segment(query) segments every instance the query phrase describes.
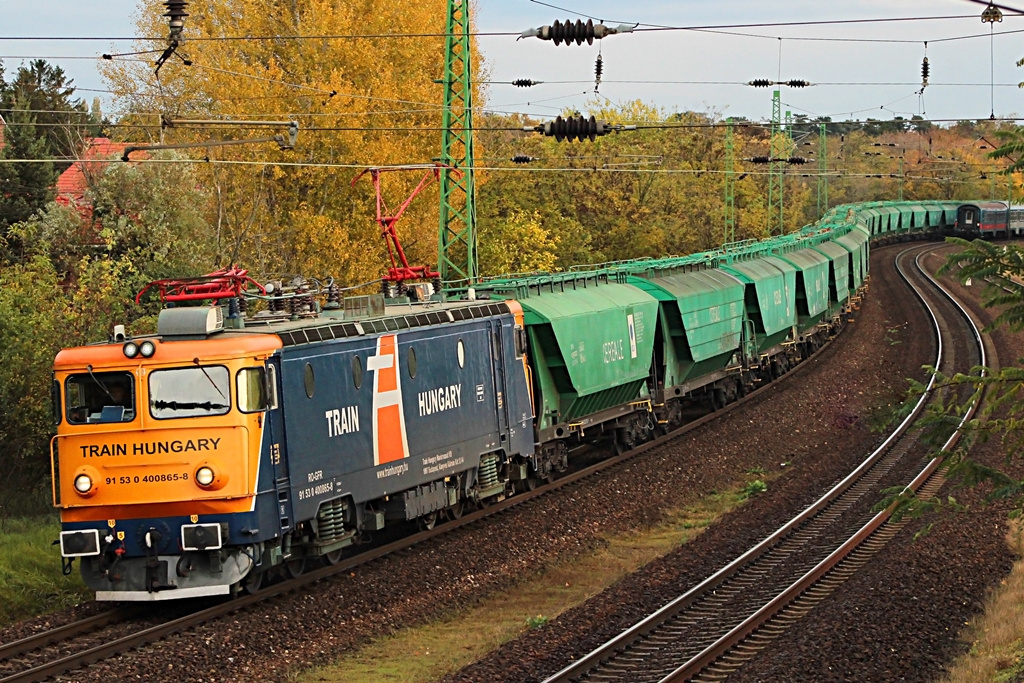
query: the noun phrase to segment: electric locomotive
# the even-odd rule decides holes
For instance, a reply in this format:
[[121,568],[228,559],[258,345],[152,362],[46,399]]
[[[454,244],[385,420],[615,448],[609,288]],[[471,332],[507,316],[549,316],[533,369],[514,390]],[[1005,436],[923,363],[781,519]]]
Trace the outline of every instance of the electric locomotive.
[[532,408],[524,350],[522,311],[514,302],[437,303],[386,308],[372,319],[284,315],[250,319],[243,328],[220,306],[166,308],[160,313],[157,335],[133,338],[119,330],[110,342],[61,351],[55,360],[54,399],[61,419],[53,443],[55,499],[62,512],[61,549],[67,572],[74,558],[80,559],[82,575],[99,600],[162,600],[256,589],[272,568],[291,576],[301,573],[313,559],[334,560],[362,534],[396,521],[416,520],[429,527],[441,516],[458,516],[464,504],[503,496],[508,479],[525,480],[525,461],[533,452]]

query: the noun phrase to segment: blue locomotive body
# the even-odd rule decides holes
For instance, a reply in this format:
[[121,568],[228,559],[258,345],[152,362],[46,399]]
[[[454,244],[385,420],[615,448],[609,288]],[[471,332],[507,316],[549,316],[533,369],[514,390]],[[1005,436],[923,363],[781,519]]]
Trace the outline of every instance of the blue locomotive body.
[[285,345],[280,354],[281,420],[272,427],[281,433],[279,457],[285,475],[274,483],[280,498],[281,529],[290,529],[296,521],[313,520],[334,526],[330,535],[317,530],[317,549],[323,552],[343,545],[360,530],[374,530],[391,521],[422,519],[460,504],[463,499],[477,500],[494,494],[495,482],[477,476],[482,460],[491,468],[506,467],[509,461],[529,458],[533,452],[532,410],[522,351],[516,344],[516,320],[503,303],[500,313],[483,318],[447,322],[448,311],[439,311],[445,322],[388,331],[391,321],[411,322],[400,316],[377,321],[382,331],[361,334],[324,341],[309,341],[309,333],[280,333]]

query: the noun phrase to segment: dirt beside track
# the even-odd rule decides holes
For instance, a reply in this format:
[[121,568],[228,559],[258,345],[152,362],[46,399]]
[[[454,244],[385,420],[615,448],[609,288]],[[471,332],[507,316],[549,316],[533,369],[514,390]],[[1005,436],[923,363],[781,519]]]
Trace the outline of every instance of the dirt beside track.
[[[618,470],[609,471],[563,493],[552,495],[472,529],[455,531],[436,542],[279,599],[71,675],[66,680],[106,680],[112,677],[195,680],[282,679],[297,668],[323,662],[391,631],[446,615],[537,574],[544,567],[597,547],[603,537],[653,523],[663,508],[681,507],[728,486],[756,467],[786,475],[770,483],[769,490],[667,557],[654,562],[602,594],[503,647],[449,679],[453,681],[534,681],[559,669],[572,656],[585,653],[679,592],[677,588],[698,582],[764,537],[852,468],[880,439],[868,426],[906,391],[906,377],[922,378],[921,366],[935,358],[924,310],[891,269],[894,247],[873,250],[871,289],[855,322],[794,381],[782,382],[756,400]],[[1001,512],[987,509],[945,519],[923,541],[887,549],[885,564],[856,578],[862,582],[836,610],[827,601],[780,641],[774,658],[769,654],[749,666],[745,680],[931,680],[957,649],[957,630],[977,609],[986,589],[1009,568]]]
[[[730,681],[793,680],[842,681],[934,681],[942,676],[951,660],[967,650],[959,635],[970,619],[982,609],[984,596],[1011,568],[1013,559],[1005,545],[1007,505],[983,505],[981,500],[987,489],[966,490],[947,485],[939,495],[952,497],[969,508],[962,513],[934,515],[911,524],[867,566],[777,642],[775,647]],[[964,287],[947,275],[941,281],[988,325],[993,316],[979,307],[980,286]],[[1005,362],[1020,357],[1024,347],[1021,336],[998,331],[992,335],[998,358]],[[1003,449],[997,441],[973,446],[970,456],[984,464],[1004,466]],[[933,274],[952,250],[948,248],[928,257],[925,266]],[[925,536],[913,538],[926,524],[932,525]]]

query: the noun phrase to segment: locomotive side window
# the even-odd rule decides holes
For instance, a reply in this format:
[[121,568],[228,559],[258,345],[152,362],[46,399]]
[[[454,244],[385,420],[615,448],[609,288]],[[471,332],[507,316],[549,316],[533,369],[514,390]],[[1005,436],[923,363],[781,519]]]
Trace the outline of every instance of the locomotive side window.
[[527,348],[527,334],[525,329],[518,326],[515,330],[515,335],[516,357],[521,358],[525,355]]
[[407,362],[410,378],[415,378],[418,370],[416,354],[413,347],[409,347],[407,354]]
[[230,378],[228,368],[221,366],[197,366],[153,371],[149,376],[149,386],[150,414],[157,419],[165,419],[220,415],[227,413],[230,408]]
[[88,372],[69,376],[65,384],[65,410],[68,422],[74,424],[94,423],[127,422],[134,420],[135,414],[135,401],[134,380],[132,374],[127,372]]
[[240,411],[246,413],[263,411],[268,408],[266,372],[261,366],[257,368],[245,368],[239,371],[236,377],[237,403]]
[[58,381],[54,379],[51,386],[51,406],[53,414],[54,424],[60,425],[62,419],[62,415],[60,393],[60,385]]
[[353,381],[355,389],[360,389],[363,381],[363,369],[361,360],[359,356],[354,356],[352,362],[352,371]]
[[457,345],[457,358],[460,369],[464,367],[465,357],[465,352],[463,340],[459,338]]
[[267,403],[267,408],[272,410],[278,408],[277,374],[276,370],[276,366],[272,364],[267,364],[267,375],[266,384],[268,400]]
[[315,391],[315,378],[313,369],[310,363],[306,362],[304,369],[304,374],[303,379],[305,392],[308,398],[312,399]]

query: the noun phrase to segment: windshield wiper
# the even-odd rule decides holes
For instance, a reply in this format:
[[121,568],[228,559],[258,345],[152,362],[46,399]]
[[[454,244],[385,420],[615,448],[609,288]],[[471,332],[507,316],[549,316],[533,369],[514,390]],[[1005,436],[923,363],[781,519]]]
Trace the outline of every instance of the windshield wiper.
[[90,363],[86,368],[89,375],[92,379],[107,395],[112,401],[116,401],[109,390],[107,388],[96,376],[93,372],[92,366]]
[[193,363],[202,371],[204,375],[222,398],[228,400],[226,396],[221,391],[217,385],[214,381],[200,364],[198,357],[193,359]]
[[188,410],[201,409],[209,411],[228,408],[228,405],[221,404],[208,401],[204,402],[186,402],[157,400],[152,402],[152,407],[159,409],[182,410]]

